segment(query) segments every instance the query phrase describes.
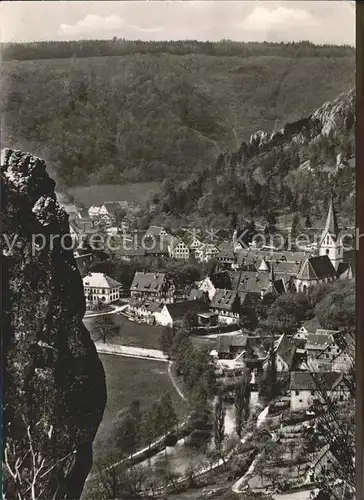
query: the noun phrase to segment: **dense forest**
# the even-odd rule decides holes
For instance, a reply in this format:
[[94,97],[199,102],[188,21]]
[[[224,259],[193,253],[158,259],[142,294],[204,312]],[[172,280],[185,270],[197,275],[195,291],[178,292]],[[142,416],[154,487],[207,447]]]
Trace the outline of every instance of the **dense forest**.
[[50,41],[26,43],[4,43],[0,46],[4,61],[16,60],[56,59],[61,58],[82,57],[116,56],[132,54],[160,54],[167,53],[175,55],[200,54],[215,56],[232,56],[243,57],[266,56],[293,57],[346,57],[355,55],[355,49],[350,46],[337,46],[333,45],[317,46],[308,41],[285,43],[276,43],[266,42],[262,43],[242,42],[237,42],[229,40],[222,40],[218,42],[202,42],[194,40],[164,41],[147,42],[139,40],[133,41],[115,37],[111,40]]
[[[188,41],[174,42],[134,42],[116,39],[111,41],[43,42],[27,44],[10,44],[5,47],[2,80],[3,143],[10,147],[28,150],[46,159],[53,176],[67,187],[149,181],[163,181],[162,194],[154,200],[156,217],[162,212],[175,216],[192,212],[199,217],[227,216],[234,210],[241,214],[274,211],[276,207],[304,206],[319,193],[319,186],[329,185],[328,173],[312,185],[309,174],[302,172],[304,188],[299,188],[303,181],[293,173],[308,157],[319,166],[323,162],[330,167],[343,146],[346,160],[353,155],[352,128],[328,139],[323,135],[314,142],[304,139],[302,147],[276,145],[265,152],[261,150],[245,154],[241,148],[258,129],[271,134],[285,125],[308,117],[326,101],[334,99],[354,86],[354,49],[347,46],[316,46],[307,42],[295,43],[242,43],[223,41],[217,43]],[[343,197],[351,192],[346,182]]]

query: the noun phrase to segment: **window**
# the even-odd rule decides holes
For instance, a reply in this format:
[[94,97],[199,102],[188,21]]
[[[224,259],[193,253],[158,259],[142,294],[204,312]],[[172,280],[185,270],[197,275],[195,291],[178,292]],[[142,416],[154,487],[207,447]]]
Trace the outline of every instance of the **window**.
[[296,397],[297,396],[299,395],[299,391],[297,389],[295,392]]
[[326,249],[326,253],[328,256],[329,252],[329,249]]

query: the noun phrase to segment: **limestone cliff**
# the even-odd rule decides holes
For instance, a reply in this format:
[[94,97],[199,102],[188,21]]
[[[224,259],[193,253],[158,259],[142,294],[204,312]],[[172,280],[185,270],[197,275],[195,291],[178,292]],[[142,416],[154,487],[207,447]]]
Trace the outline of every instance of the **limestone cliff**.
[[4,368],[4,453],[3,460],[5,499],[76,499],[80,497],[86,477],[92,465],[92,444],[103,414],[106,402],[105,375],[93,343],[82,321],[85,310],[82,282],[69,246],[68,216],[58,203],[54,191],[55,182],[48,176],[44,161],[27,153],[5,149],[1,154],[2,251],[2,341]]
[[241,219],[251,219],[266,218],[270,213],[277,217],[295,213],[310,223],[322,224],[333,187],[337,195],[337,205],[347,224],[351,225],[354,211],[355,177],[355,91],[351,90],[339,95],[335,100],[324,103],[315,112],[292,123],[288,123],[269,134],[259,130],[242,143],[233,151],[229,150],[221,152],[212,167],[195,173],[177,186],[167,182],[162,191],[155,214],[168,212],[178,217],[185,213],[200,221],[204,218],[210,226],[210,221],[218,221],[222,227],[238,213]]

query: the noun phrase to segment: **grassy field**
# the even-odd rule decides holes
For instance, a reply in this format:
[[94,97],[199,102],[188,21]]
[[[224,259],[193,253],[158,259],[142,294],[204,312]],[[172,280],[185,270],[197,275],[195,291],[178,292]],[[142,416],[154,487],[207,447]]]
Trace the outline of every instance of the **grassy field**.
[[80,186],[68,188],[68,193],[74,197],[76,202],[78,202],[89,208],[92,205],[100,205],[107,201],[129,201],[141,204],[154,194],[159,192],[160,184],[156,182],[142,182],[138,183],[94,185],[88,186]]
[[[124,315],[115,314],[111,316],[115,325],[118,329],[117,334],[112,336],[109,341],[111,343],[122,345],[137,347],[141,347],[153,349],[160,349],[159,338],[164,328],[160,326],[153,326],[142,323],[136,323],[128,320]],[[94,318],[85,318],[84,323],[91,333],[93,340],[98,340],[93,330],[93,326]]]
[[96,462],[102,456],[105,449],[109,453],[115,444],[116,431],[115,422],[119,413],[126,409],[133,400],[139,400],[141,404],[141,408],[148,408],[158,397],[167,392],[171,394],[177,414],[182,418],[183,412],[184,404],[174,388],[168,375],[168,364],[160,362],[147,360],[139,360],[118,356],[101,354],[100,358],[103,364],[106,376],[107,394],[107,405],[104,414],[103,420],[99,428],[94,444],[94,457]]

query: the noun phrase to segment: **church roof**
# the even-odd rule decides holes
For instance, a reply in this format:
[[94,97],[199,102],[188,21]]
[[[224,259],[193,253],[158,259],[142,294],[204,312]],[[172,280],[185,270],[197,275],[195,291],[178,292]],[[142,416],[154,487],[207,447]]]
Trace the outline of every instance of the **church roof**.
[[299,273],[298,274],[297,278],[301,280],[316,280],[325,278],[330,277],[336,277],[336,271],[331,261],[327,255],[322,256],[310,257],[304,263]]

